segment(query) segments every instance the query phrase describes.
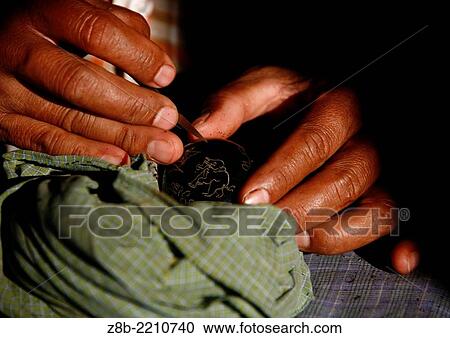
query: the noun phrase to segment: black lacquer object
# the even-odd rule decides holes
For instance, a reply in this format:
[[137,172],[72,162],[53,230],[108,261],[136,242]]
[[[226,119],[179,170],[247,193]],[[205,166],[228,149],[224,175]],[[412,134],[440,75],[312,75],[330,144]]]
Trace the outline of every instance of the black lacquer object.
[[164,168],[162,179],[162,190],[183,204],[189,204],[195,201],[214,201],[235,202],[240,188],[247,177],[251,166],[251,161],[243,147],[230,141],[217,139],[217,140],[200,141],[189,144],[185,146],[183,155],[180,160],[173,164]]

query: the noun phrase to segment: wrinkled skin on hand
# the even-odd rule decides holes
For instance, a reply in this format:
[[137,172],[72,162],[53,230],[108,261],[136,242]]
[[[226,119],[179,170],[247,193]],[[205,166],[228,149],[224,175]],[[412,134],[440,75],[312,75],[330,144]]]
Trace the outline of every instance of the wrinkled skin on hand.
[[[351,90],[339,88],[320,96],[308,109],[301,112],[304,116],[300,122],[288,121],[296,124],[292,132],[284,141],[252,175],[240,190],[240,202],[248,204],[258,204],[271,203],[287,210],[293,215],[299,225],[297,239],[298,247],[304,251],[325,254],[337,254],[356,249],[390,233],[398,221],[389,215],[395,204],[388,193],[376,185],[380,170],[380,161],[376,147],[359,133],[362,123],[358,100]],[[276,67],[254,68],[212,96],[203,115],[193,123],[206,138],[227,138],[233,134],[246,122],[263,115],[276,114],[295,96],[306,93],[311,89],[311,83],[292,71]],[[391,254],[393,266],[399,273],[410,273],[418,264],[418,249],[413,242],[400,242]],[[391,218],[389,222],[380,222],[371,216],[374,209],[381,218]],[[254,132],[255,143],[261,142],[265,134]],[[319,220],[317,210],[328,212]]]
[[150,28],[144,18],[137,13],[101,0],[70,0],[66,1],[50,0],[28,0],[1,5],[0,54],[0,141],[20,147],[54,155],[65,154],[75,154],[98,157],[116,164],[126,163],[131,155],[143,152],[160,163],[172,163],[182,155],[182,143],[176,135],[168,131],[176,125],[178,114],[175,105],[167,98],[147,88],[133,84],[82,58],[86,54],[94,55],[122,69],[144,86],[158,88],[166,86],[175,78],[175,65],[161,48],[151,41]]

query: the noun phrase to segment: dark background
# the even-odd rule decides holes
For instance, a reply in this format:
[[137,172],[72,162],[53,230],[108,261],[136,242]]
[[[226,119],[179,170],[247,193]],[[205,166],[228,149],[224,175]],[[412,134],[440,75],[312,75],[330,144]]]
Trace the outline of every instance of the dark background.
[[[352,15],[359,20],[338,17],[333,22],[322,16],[319,10],[313,11],[303,8],[295,1],[275,1],[270,6],[256,3],[228,1],[224,3],[212,2],[184,1],[182,7],[182,25],[187,53],[190,58],[188,68],[176,81],[170,94],[185,113],[191,113],[191,119],[199,114],[203,102],[210,93],[251,67],[270,64],[292,68],[309,77],[328,80],[331,85],[336,85],[383,54],[388,53],[345,83],[346,87],[352,87],[359,95],[365,119],[364,132],[371,135],[379,147],[383,162],[383,168],[380,183],[388,188],[400,206],[411,210],[411,220],[402,224],[400,230],[402,238],[413,238],[421,247],[421,269],[441,278],[446,279],[445,266],[447,260],[448,224],[445,207],[442,208],[444,184],[446,182],[443,146],[438,128],[444,122],[438,111],[431,107],[434,98],[430,93],[435,84],[430,80],[437,62],[431,40],[435,28],[425,22],[403,23],[398,19],[391,23],[386,22],[382,16],[374,20],[365,20],[364,16]],[[382,267],[389,263],[389,251],[396,239],[388,238],[367,247],[358,253]],[[265,149],[264,140],[269,140],[267,147],[272,143],[273,129],[258,130],[258,150]],[[250,125],[242,129],[247,133],[255,134],[257,130]],[[392,48],[426,26],[422,31],[389,52]]]

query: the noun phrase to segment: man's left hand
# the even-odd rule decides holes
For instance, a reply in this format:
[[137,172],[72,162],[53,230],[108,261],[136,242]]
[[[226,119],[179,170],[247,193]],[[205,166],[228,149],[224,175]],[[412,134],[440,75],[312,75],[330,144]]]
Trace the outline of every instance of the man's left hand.
[[[239,197],[242,203],[251,204],[271,203],[288,210],[299,224],[299,232],[296,237],[300,250],[324,254],[338,254],[361,247],[390,232],[397,224],[395,217],[391,217],[391,210],[395,205],[388,193],[375,185],[381,168],[377,148],[358,134],[362,124],[360,110],[354,93],[347,89],[337,89],[319,97],[311,106],[293,132],[275,152],[253,174],[242,187]],[[209,102],[207,113],[198,118],[193,124],[207,138],[228,138],[238,130],[242,124],[259,116],[278,111],[295,97],[310,90],[310,83],[292,71],[276,67],[264,67],[251,70],[215,94]],[[394,250],[393,264],[400,273],[410,272],[418,263],[417,253],[403,250]],[[317,211],[323,216],[318,223]]]

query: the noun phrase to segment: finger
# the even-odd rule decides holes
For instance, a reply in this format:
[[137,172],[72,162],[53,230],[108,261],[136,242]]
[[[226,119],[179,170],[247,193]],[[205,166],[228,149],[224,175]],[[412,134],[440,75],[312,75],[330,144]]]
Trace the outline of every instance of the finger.
[[41,38],[33,36],[33,43],[29,43],[27,49],[13,62],[16,63],[15,68],[24,79],[34,85],[71,104],[100,116],[131,124],[152,126],[167,130],[173,128],[177,122],[178,116],[175,105],[167,98],[155,92],[133,84],[120,77],[113,74],[98,66],[71,54]]
[[322,216],[326,217],[327,210],[330,217],[348,206],[359,198],[371,187],[378,177],[380,164],[378,155],[374,146],[367,141],[356,138],[349,141],[323,166],[319,172],[303,182],[297,187],[292,190],[280,200],[276,205],[281,208],[288,208],[298,223],[302,230],[308,230],[307,224],[311,225],[315,222],[309,222],[309,215],[313,212],[312,219],[318,218],[314,211],[322,210]]
[[396,271],[402,274],[409,274],[418,267],[420,260],[420,256],[419,249],[416,243],[412,241],[408,240],[403,240],[395,246],[391,254],[391,258],[392,264]]
[[267,162],[257,169],[240,190],[240,200],[247,204],[274,203],[299,183],[308,175],[317,169],[329,158],[352,136],[357,132],[360,126],[360,119],[358,105],[354,95],[348,90],[340,89],[322,96],[315,104],[295,132],[291,134],[276,152],[271,155]]
[[181,157],[183,150],[183,146],[181,141],[175,134],[152,127],[136,126],[94,116],[90,114],[68,107],[57,104],[47,100],[32,92],[17,82],[14,90],[16,97],[20,98],[12,109],[19,114],[26,115],[30,117],[59,127],[69,132],[74,133],[92,140],[115,145],[124,150],[131,155],[135,155],[139,153],[144,153],[154,160],[161,163],[171,163]]
[[164,87],[171,83],[175,76],[175,67],[172,61],[162,49],[146,37],[134,30],[113,14],[84,2],[71,0],[65,1],[63,6],[43,6],[35,16],[37,29],[47,36],[58,42],[64,42],[69,43],[122,69],[138,81],[152,87]]
[[125,151],[115,146],[93,141],[65,131],[49,124],[16,114],[0,113],[0,139],[23,149],[28,149],[53,155],[80,155],[96,157],[117,165],[124,164],[129,162],[129,157]]
[[304,90],[309,86],[308,82],[303,80],[294,72],[284,69],[276,67],[264,67],[249,72],[238,80],[225,87],[210,99],[206,109],[206,113],[194,121],[194,125],[205,138],[227,138],[233,134],[242,124],[259,116],[274,110],[284,103],[285,101]]
[[395,205],[393,201],[388,194],[375,188],[370,190],[361,200],[355,208],[351,208],[323,223],[297,235],[296,238],[298,246],[302,251],[328,255],[344,253],[361,247],[381,237],[390,233],[397,225],[397,220],[394,213],[391,212]]
[[98,8],[108,11],[117,17],[130,27],[140,34],[150,39],[150,27],[148,23],[144,17],[138,13],[121,6],[113,5],[110,1],[100,0],[85,0],[85,1]]

